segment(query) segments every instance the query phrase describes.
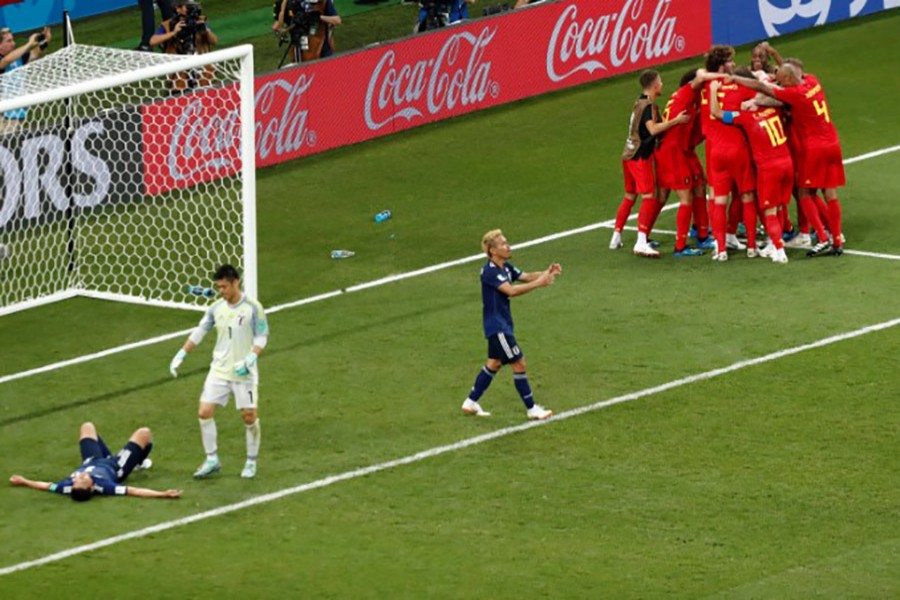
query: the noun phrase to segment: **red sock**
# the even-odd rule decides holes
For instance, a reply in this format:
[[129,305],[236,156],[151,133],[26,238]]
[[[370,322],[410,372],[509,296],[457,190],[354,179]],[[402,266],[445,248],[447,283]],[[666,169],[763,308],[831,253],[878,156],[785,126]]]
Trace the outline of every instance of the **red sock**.
[[818,195],[814,195],[813,198],[817,207],[818,213],[823,225],[824,229],[831,231],[831,227],[829,217],[829,211],[828,207],[823,199]]
[[801,206],[799,197],[796,202],[796,206],[797,220],[799,227],[800,232],[806,234],[810,234],[810,224]]
[[726,234],[726,208],[725,204],[714,203],[711,217],[713,233],[717,243],[717,252],[726,252],[726,244],[725,240]]
[[680,251],[685,248],[690,227],[692,215],[692,204],[679,204],[676,220],[677,226],[675,246],[675,251]]
[[800,200],[801,209],[806,216],[810,224],[815,231],[820,242],[827,239],[824,228],[820,218],[816,203],[812,196],[802,196]]
[[694,224],[697,230],[698,239],[702,240],[708,237],[709,233],[709,216],[706,198],[701,195],[693,197],[692,204],[692,211]]
[[616,215],[615,228],[616,231],[622,231],[634,205],[635,201],[634,199],[630,199],[626,197],[622,201]]
[[732,200],[728,208],[727,233],[734,234],[737,232],[738,226],[742,218],[742,214],[743,210],[741,206],[741,201],[733,199]]
[[648,236],[652,228],[653,222],[656,214],[658,214],[657,205],[659,204],[655,197],[645,197],[642,200],[638,216],[638,231],[647,234]]
[[657,199],[654,206],[655,209],[650,224],[648,231],[653,229],[658,218],[665,204],[664,202],[661,202]]
[[756,248],[756,235],[757,213],[756,202],[742,202],[743,210],[743,222],[745,227],[747,239],[747,244],[748,248]]
[[783,232],[780,219],[777,214],[766,214],[764,218],[766,230],[775,248],[781,250],[784,246],[782,236]]
[[834,246],[843,247],[842,224],[842,212],[841,205],[837,197],[828,201],[827,206],[829,210],[829,215],[830,231],[834,238]]

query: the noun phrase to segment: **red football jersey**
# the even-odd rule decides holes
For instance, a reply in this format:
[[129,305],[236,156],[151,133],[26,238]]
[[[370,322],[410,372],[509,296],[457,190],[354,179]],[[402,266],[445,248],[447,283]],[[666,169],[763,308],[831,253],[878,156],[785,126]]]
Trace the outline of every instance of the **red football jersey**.
[[767,108],[751,112],[729,112],[725,118],[726,122],[730,120],[744,130],[747,136],[754,161],[758,170],[771,163],[786,160],[791,158],[783,121],[779,110],[775,108]]
[[822,87],[818,80],[812,75],[805,75],[803,82],[797,85],[784,88],[773,88],[775,97],[791,107],[791,130],[795,132],[801,144],[807,147],[815,146],[828,147],[839,143],[838,134],[831,119],[830,110]]
[[693,119],[687,123],[678,125],[666,131],[661,140],[660,147],[667,147],[672,146],[683,149],[688,150],[692,124],[697,111],[696,104],[696,91],[688,83],[674,91],[666,104],[661,121],[666,122],[673,120],[684,110]]
[[[704,86],[701,94],[700,115],[703,132],[707,140],[707,152],[720,144],[724,146],[741,146],[746,144],[743,136],[739,129],[726,125],[711,115],[709,101],[709,81]],[[748,88],[732,83],[720,85],[718,96],[719,104],[723,111],[739,111],[742,101],[754,98],[756,93]]]

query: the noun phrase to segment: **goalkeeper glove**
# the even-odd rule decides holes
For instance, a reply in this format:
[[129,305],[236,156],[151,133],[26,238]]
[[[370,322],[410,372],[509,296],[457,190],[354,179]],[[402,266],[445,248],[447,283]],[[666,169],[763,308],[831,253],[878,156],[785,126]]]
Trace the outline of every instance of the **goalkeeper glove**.
[[177,370],[182,363],[187,354],[187,353],[184,349],[180,349],[173,358],[170,363],[169,370],[173,377],[177,377]]
[[239,376],[247,376],[250,372],[250,368],[254,365],[258,358],[257,354],[251,351],[246,356],[244,360],[237,363],[235,369],[235,373]]

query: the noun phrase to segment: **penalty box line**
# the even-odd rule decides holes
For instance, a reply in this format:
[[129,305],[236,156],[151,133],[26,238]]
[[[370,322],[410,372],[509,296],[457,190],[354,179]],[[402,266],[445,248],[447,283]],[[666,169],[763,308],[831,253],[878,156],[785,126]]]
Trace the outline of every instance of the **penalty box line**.
[[325,477],[321,479],[255,497],[236,503],[205,511],[179,519],[168,521],[65,550],[36,559],[0,568],[0,577],[105,548],[120,543],[177,528],[251,507],[275,501],[289,496],[330,486],[335,484],[418,462],[481,444],[510,435],[603,409],[615,405],[636,400],[754,366],[894,327],[900,324],[900,318],[895,319],[754,358],[734,363],[728,366],[681,378],[663,384],[562,412],[544,421],[530,421],[520,425],[504,428],[449,444],[436,447],[400,458]]
[[[272,314],[285,310],[325,300],[348,293],[351,293],[431,273],[448,268],[482,260],[484,254],[478,254],[433,265],[420,269],[386,277],[290,302],[270,308],[267,313]],[[20,379],[76,365],[135,349],[186,336],[193,329],[186,329],[97,352],[0,377],[0,385]],[[512,245],[513,249],[521,249],[600,229],[607,229],[614,226],[615,218]],[[900,150],[900,144],[849,158],[843,161],[847,165],[892,153]],[[900,259],[893,255],[869,253],[859,251],[845,250],[845,253],[881,258]],[[673,203],[662,208],[669,211],[678,205]],[[638,218],[636,214],[630,216],[629,220]]]

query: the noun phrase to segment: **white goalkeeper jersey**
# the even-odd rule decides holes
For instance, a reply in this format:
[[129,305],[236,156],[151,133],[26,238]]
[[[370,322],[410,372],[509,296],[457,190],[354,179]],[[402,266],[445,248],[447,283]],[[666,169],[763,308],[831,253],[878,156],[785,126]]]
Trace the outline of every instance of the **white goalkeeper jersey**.
[[211,373],[222,379],[233,381],[247,381],[258,382],[258,362],[252,366],[247,376],[238,376],[235,371],[237,363],[243,361],[257,340],[260,347],[265,346],[269,331],[263,307],[256,299],[243,295],[241,299],[234,307],[222,298],[216,301],[207,311],[198,326],[206,333],[215,328],[218,335],[210,366]]

